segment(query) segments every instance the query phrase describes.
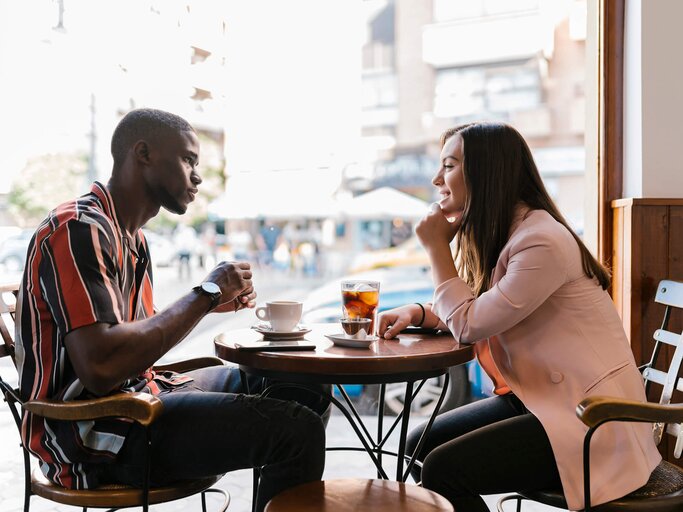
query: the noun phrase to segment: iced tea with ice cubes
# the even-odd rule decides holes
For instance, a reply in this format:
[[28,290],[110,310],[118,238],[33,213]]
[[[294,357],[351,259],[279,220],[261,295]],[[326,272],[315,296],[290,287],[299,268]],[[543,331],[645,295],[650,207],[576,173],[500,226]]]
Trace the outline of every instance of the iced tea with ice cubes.
[[342,300],[342,316],[345,318],[367,318],[371,320],[369,328],[368,334],[374,334],[375,321],[377,314],[377,309],[379,302],[379,282],[375,281],[343,281],[341,286]]

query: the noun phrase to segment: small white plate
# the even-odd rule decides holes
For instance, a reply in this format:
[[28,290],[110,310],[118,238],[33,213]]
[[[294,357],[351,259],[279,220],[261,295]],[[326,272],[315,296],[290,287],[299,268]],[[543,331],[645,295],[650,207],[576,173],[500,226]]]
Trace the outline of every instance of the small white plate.
[[368,348],[370,344],[380,339],[376,336],[368,336],[363,339],[355,339],[349,336],[344,333],[335,333],[337,334],[325,335],[325,336],[336,345],[353,348]]
[[270,325],[266,324],[255,324],[251,328],[264,336],[264,340],[293,340],[300,339],[307,333],[311,332],[311,329],[303,325],[298,325],[293,331],[274,331]]

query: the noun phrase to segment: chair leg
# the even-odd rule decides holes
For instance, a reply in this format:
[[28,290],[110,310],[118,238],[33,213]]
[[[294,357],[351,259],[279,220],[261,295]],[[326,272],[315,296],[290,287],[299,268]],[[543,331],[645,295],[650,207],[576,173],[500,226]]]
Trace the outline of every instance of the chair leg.
[[505,512],[503,504],[508,501],[516,501],[517,505],[516,508],[516,512],[521,512],[522,502],[525,498],[517,494],[509,495],[504,496],[498,500],[497,505],[497,512]]
[[143,499],[142,508],[143,512],[148,512],[149,508],[149,494],[151,483],[150,484],[151,476],[151,454],[152,446],[151,433],[149,427],[145,428],[146,440],[146,449],[144,471],[144,476],[142,492],[142,501]]
[[206,504],[205,495],[208,493],[212,493],[221,494],[223,497],[223,503],[217,512],[225,512],[229,506],[231,498],[230,494],[226,491],[221,489],[215,488],[209,488],[201,493],[202,504],[202,508],[203,512],[206,512]]
[[24,458],[24,480],[25,484],[24,499],[24,512],[29,512],[30,506],[30,501],[32,493],[31,488],[31,482],[30,459],[27,450],[22,446],[22,450]]
[[258,488],[260,477],[260,468],[256,467],[253,470],[253,479],[252,502],[252,509],[251,507],[252,512],[255,512],[257,496]]

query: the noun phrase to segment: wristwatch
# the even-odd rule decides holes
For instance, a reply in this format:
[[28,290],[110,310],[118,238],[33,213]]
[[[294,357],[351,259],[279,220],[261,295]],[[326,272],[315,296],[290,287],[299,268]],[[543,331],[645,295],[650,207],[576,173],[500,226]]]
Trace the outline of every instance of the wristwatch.
[[211,305],[208,311],[213,310],[218,304],[222,294],[220,287],[216,284],[210,281],[206,281],[195,287],[192,289],[197,293],[206,295],[211,298]]

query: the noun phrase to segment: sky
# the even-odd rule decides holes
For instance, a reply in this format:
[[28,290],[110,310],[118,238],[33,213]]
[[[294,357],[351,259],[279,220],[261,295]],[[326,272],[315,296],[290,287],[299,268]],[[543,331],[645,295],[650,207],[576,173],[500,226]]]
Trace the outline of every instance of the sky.
[[[354,159],[359,133],[360,50],[363,26],[359,3],[342,0],[237,0],[229,2],[163,0],[64,0],[63,29],[58,27],[59,3],[55,0],[0,0],[0,117],[3,121],[0,136],[6,150],[0,152],[0,192],[6,192],[29,157],[52,152],[89,151],[92,102],[94,106],[97,166],[101,175],[107,176],[111,166],[107,143],[121,113],[132,105],[166,109],[225,129],[229,173],[326,165],[343,165]],[[194,111],[196,105],[188,99],[196,87],[211,88],[213,98],[201,114]],[[212,50],[212,56],[199,66],[189,66],[192,44]]]

